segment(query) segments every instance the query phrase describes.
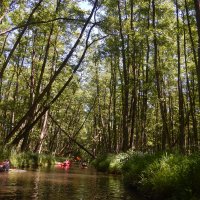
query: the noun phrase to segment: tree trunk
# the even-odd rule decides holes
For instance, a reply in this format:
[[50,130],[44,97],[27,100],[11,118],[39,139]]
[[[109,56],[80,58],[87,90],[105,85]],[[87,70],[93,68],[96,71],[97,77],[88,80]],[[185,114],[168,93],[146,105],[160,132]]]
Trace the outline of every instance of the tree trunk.
[[166,149],[166,141],[168,133],[167,118],[166,111],[164,105],[164,100],[162,96],[161,89],[161,84],[160,86],[161,81],[160,80],[160,76],[158,66],[158,48],[156,32],[156,25],[155,18],[156,14],[155,9],[155,2],[156,1],[152,0],[152,5],[153,23],[154,37],[153,41],[154,47],[154,67],[155,71],[156,83],[157,92],[159,103],[162,120],[163,127],[162,136],[162,150],[165,151]]
[[177,62],[178,68],[178,92],[179,116],[179,148],[182,153],[184,153],[184,149],[185,145],[184,146],[185,138],[184,121],[184,101],[182,89],[181,71],[181,64],[180,59],[181,55],[180,48],[180,39],[179,22],[179,11],[178,4],[177,0],[175,2],[176,9],[176,13],[177,31],[177,50],[178,64]]
[[38,152],[40,154],[42,152],[42,148],[44,140],[47,134],[47,127],[48,113],[50,111],[46,111],[45,116],[44,114],[44,119],[42,121],[42,125],[41,130],[40,137],[35,149],[35,152]]
[[194,0],[195,9],[196,13],[196,21],[198,36],[198,62],[196,66],[196,73],[198,82],[198,86],[199,100],[199,107],[200,105],[200,0]]
[[[7,59],[6,60],[3,64],[1,69],[0,70],[0,84],[1,84],[4,72],[8,64],[9,63],[12,56],[20,42],[22,37],[27,29],[29,21],[30,22],[32,18],[32,17],[38,8],[41,4],[43,0],[40,0],[36,5],[30,14],[28,19],[24,27],[20,33],[14,45],[13,46],[13,47],[8,55]],[[0,89],[0,95],[1,93],[1,87]]]
[[[198,138],[197,124],[195,108],[195,101],[192,95],[192,89],[190,83],[188,72],[187,57],[186,36],[186,32],[184,28],[184,52],[185,70],[186,81],[187,87],[187,91],[189,102],[189,110],[187,123],[188,127],[188,147],[189,151],[191,149],[190,146],[195,146],[193,147],[197,148]],[[190,116],[191,114],[192,122],[192,132],[190,129]],[[194,57],[196,57],[196,54],[194,50],[193,51]],[[187,21],[189,20],[188,15],[188,10],[187,13]],[[188,21],[188,28],[190,29],[189,22]],[[192,35],[190,35],[191,40],[192,39]],[[185,24],[185,22],[183,19],[183,23]],[[192,44],[192,48],[194,48],[194,47]],[[193,132],[193,135],[190,133]],[[191,34],[191,30],[189,31]],[[191,43],[193,44],[193,42]],[[193,142],[194,140],[194,144]]]
[[[69,52],[62,63],[61,63],[59,68],[55,72],[49,82],[44,89],[35,100],[33,104],[20,120],[18,122],[6,138],[4,142],[5,144],[8,143],[12,136],[17,132],[27,119],[30,115],[36,108],[38,105],[42,100],[47,93],[50,92],[51,88],[52,85],[67,63],[73,54],[76,48],[79,44],[82,37],[93,15],[98,4],[98,0],[94,1],[94,5],[92,10],[83,27],[79,36]],[[72,75],[71,75],[58,93],[52,100],[49,104],[40,108],[38,115],[31,125],[26,128],[26,131],[28,131],[32,129],[32,128],[37,122],[45,113],[50,107],[50,105],[54,103],[59,97],[71,81],[73,77],[73,75],[78,69],[80,65],[83,60],[87,50],[89,47],[88,42],[91,31],[91,28],[87,36],[86,42],[86,46],[77,66],[75,68]],[[23,133],[19,133],[17,137],[20,139],[22,137]],[[94,27],[93,25],[92,28]]]
[[120,1],[118,0],[118,12],[119,26],[120,38],[121,42],[121,46],[122,50],[121,49],[122,56],[123,74],[123,78],[124,88],[122,96],[122,105],[123,123],[122,125],[123,129],[123,142],[122,149],[124,152],[128,150],[128,143],[129,139],[128,128],[128,110],[129,104],[128,100],[129,94],[129,87],[128,72],[128,68],[126,62],[125,45],[125,41],[123,33],[123,27],[122,29],[123,24],[122,23],[121,8]]

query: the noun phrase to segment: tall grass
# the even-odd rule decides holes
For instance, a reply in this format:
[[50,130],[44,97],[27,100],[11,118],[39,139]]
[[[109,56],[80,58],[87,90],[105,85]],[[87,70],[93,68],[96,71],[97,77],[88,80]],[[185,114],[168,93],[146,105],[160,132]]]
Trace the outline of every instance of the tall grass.
[[4,148],[4,147],[0,145],[0,161],[2,161],[9,158],[10,156],[10,150],[8,148]]
[[184,156],[176,154],[171,154],[169,155],[164,155],[161,157],[156,159],[153,163],[149,164],[147,168],[141,173],[140,186],[140,190],[144,193],[146,193],[154,199],[170,199],[174,198],[184,200],[188,200],[194,198],[200,199],[199,198],[200,193],[198,189],[200,186],[200,155],[192,156]]
[[14,151],[12,151],[10,157],[11,165],[15,167],[32,167],[45,166],[49,166],[55,163],[55,157],[50,155],[40,154],[30,152],[22,153],[18,153]]
[[133,187],[149,198],[157,200],[163,199],[174,200],[195,200],[200,199],[200,154],[195,154],[188,156],[177,154],[160,154],[152,155],[129,151],[131,152],[123,153],[116,155],[110,154],[102,156],[93,162],[97,169],[103,171],[107,171],[113,173],[118,173],[123,174],[124,180],[125,183]]

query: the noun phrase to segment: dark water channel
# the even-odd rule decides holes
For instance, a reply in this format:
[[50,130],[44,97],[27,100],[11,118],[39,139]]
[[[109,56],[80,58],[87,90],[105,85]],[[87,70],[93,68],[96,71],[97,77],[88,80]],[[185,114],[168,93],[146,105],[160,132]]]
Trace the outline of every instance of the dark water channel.
[[129,190],[125,188],[121,179],[119,176],[107,175],[100,173],[96,172],[93,168],[82,169],[77,165],[73,165],[70,169],[67,170],[60,168],[43,169],[20,171],[15,170],[7,173],[6,172],[0,173],[0,199],[11,200],[21,200],[25,199],[29,200],[64,200],[107,200],[141,200],[134,192]]

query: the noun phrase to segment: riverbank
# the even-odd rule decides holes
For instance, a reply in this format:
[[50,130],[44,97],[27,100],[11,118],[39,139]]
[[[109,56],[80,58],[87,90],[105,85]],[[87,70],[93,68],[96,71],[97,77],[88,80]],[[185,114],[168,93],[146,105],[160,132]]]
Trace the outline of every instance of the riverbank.
[[195,200],[200,199],[200,155],[198,154],[188,155],[188,156],[177,154],[145,154],[138,152],[128,152],[115,155],[111,154],[105,155],[98,158],[92,162],[96,169],[100,171],[119,174],[123,174],[124,183],[132,187],[149,199],[161,200]]

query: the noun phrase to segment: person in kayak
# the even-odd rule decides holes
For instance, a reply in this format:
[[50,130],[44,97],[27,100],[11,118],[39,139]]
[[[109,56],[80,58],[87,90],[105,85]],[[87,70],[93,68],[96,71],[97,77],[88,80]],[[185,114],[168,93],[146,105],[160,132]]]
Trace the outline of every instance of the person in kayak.
[[3,163],[4,172],[5,171],[9,171],[10,167],[10,163],[9,160],[5,160]]
[[63,162],[63,165],[64,167],[69,166],[67,167],[71,166],[71,162],[69,160],[65,160],[67,161]]

